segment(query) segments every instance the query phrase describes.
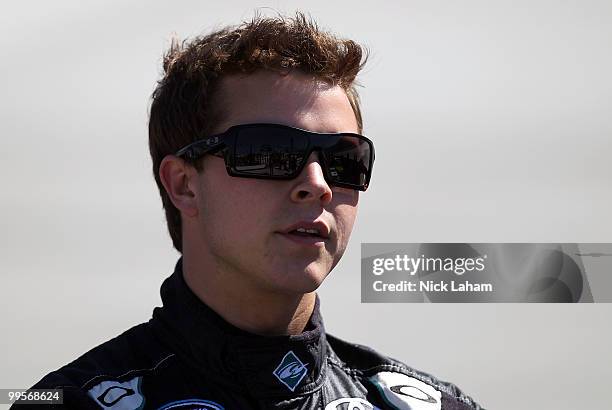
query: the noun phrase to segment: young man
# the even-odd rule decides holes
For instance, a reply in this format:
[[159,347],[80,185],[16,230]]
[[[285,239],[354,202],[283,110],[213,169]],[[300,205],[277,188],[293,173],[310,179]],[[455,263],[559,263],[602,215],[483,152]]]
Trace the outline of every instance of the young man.
[[152,319],[123,333],[41,380],[36,388],[63,388],[65,405],[74,408],[136,409],[366,409],[464,410],[481,408],[453,386],[362,346],[347,343],[324,332],[315,291],[339,261],[347,246],[355,220],[360,192],[367,190],[374,160],[373,143],[364,136],[355,79],[365,60],[358,44],[321,31],[300,13],[294,18],[257,18],[238,27],[221,30],[183,45],[173,45],[164,61],[165,75],[154,92],[150,120],[150,150],[173,244],[182,255],[173,273],[162,285],[163,308],[155,308]]

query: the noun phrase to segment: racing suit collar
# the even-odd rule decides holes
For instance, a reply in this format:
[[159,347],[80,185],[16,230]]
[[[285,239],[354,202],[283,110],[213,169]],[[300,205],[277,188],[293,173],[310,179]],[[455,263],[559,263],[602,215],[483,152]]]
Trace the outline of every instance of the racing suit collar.
[[312,392],[321,386],[324,381],[326,373],[326,364],[325,360],[327,346],[324,327],[319,309],[319,299],[317,295],[314,309],[304,332],[298,335],[269,337],[256,335],[242,330],[230,324],[205,304],[193,293],[184,280],[182,269],[182,259],[179,259],[173,274],[165,280],[161,288],[162,308],[155,308],[151,322],[153,329],[164,342],[168,344],[187,364],[191,364],[204,376],[226,383],[233,388],[242,389],[256,397],[287,397]]

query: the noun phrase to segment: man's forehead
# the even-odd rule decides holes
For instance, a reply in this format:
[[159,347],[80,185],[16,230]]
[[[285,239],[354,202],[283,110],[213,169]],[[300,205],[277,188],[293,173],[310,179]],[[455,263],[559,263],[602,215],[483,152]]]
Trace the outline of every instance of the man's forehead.
[[[330,84],[311,75],[295,70],[285,74],[267,70],[260,70],[251,74],[233,74],[225,76],[221,79],[214,100],[220,119],[214,132],[221,132],[234,124],[253,122],[268,122],[307,128],[314,131],[329,132],[357,132],[356,120],[346,93],[342,87]],[[298,124],[305,120],[308,124]]]

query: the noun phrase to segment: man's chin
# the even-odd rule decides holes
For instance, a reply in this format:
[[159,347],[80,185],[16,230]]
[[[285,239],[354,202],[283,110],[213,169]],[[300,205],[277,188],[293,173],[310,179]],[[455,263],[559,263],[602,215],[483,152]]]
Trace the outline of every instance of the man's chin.
[[326,278],[328,272],[318,269],[306,269],[304,270],[298,270],[287,273],[285,277],[284,277],[275,284],[277,288],[280,287],[286,292],[301,294],[311,293],[318,289]]

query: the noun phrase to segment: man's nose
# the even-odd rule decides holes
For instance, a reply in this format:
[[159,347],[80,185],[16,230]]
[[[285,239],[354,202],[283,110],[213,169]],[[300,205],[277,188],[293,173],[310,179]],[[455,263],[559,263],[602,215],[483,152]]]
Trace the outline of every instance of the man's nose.
[[320,153],[315,151],[310,154],[304,167],[301,172],[295,180],[295,185],[291,193],[291,199],[297,202],[312,201],[320,201],[326,204],[330,202],[332,198],[332,191],[324,177],[324,172],[321,164],[319,160]]

